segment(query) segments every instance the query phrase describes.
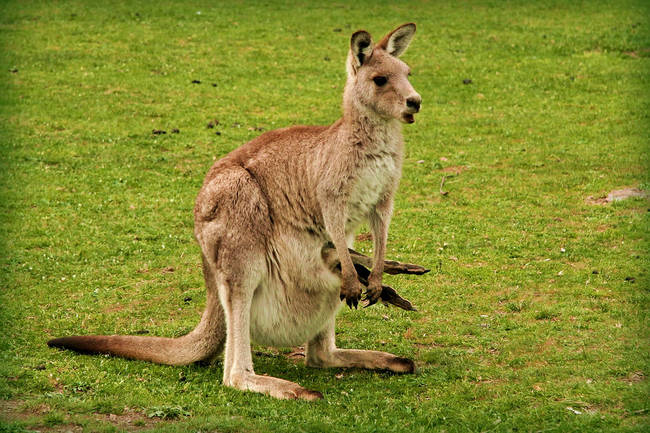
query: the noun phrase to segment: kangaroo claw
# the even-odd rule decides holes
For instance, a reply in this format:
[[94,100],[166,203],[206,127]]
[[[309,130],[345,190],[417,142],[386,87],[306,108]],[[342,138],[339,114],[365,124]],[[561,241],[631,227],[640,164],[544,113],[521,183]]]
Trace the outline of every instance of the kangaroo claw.
[[[389,286],[383,285],[380,294],[371,297],[367,289],[361,302],[366,302],[363,309],[375,304],[380,300],[385,305],[390,304],[407,311],[417,311],[411,302],[399,295],[396,290]],[[363,286],[368,287],[369,283],[370,270],[368,268],[372,266],[372,258],[350,249],[349,251],[356,271],[358,280]],[[384,272],[390,274],[408,274],[421,275],[429,272],[429,269],[413,264],[399,262],[390,260],[384,261]],[[324,261],[335,272],[340,274],[341,270],[340,264],[333,244],[329,243],[324,245],[321,253]],[[354,298],[349,298],[341,294],[340,299],[345,301],[349,308],[355,307],[357,310],[360,297]]]

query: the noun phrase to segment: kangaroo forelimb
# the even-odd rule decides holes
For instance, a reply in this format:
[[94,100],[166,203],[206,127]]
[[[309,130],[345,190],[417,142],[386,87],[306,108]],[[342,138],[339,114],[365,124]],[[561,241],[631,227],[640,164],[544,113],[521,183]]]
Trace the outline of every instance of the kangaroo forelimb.
[[[370,269],[373,259],[352,249],[349,249],[350,254],[356,270],[359,281],[367,288],[370,274]],[[398,261],[386,260],[384,266],[384,272],[392,275],[399,274],[408,274],[421,275],[431,271],[419,265],[399,262]],[[386,285],[382,285],[382,290],[379,298],[385,305],[390,304],[407,311],[417,311],[410,301],[402,297],[391,287]],[[332,270],[340,273],[340,263],[334,246],[329,243],[322,249],[322,257]],[[370,302],[364,306],[366,307],[372,306],[376,302]]]
[[[407,311],[417,311],[410,301],[402,297],[391,287],[383,284],[379,299],[386,305],[391,304]],[[357,263],[355,263],[355,267],[359,280],[364,286],[368,287],[368,278],[370,274],[370,270],[364,266]],[[376,301],[369,300],[364,309],[376,303]]]

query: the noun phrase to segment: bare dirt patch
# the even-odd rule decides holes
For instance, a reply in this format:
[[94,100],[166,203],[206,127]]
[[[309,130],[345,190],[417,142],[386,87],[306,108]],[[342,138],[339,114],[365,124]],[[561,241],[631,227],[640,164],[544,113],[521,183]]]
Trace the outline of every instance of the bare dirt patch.
[[468,168],[467,166],[459,165],[455,166],[449,166],[442,169],[441,171],[445,173],[451,173],[457,175],[458,175],[467,170]]
[[45,415],[49,413],[51,409],[48,405],[42,404],[32,408],[26,407],[25,401],[15,400],[0,400],[0,419],[8,421],[23,421],[32,424],[30,428],[42,432],[71,432],[75,433],[85,431],[83,425],[87,421],[103,423],[109,423],[120,429],[128,431],[137,431],[150,428],[164,421],[158,418],[151,418],[139,410],[132,408],[125,408],[121,414],[107,414],[95,413],[76,416],[74,420],[66,419],[64,423],[50,426],[46,425],[41,421]]
[[587,203],[595,205],[602,205],[631,198],[650,198],[650,192],[642,190],[638,188],[622,188],[624,189],[613,190],[605,196],[596,197],[592,196],[587,196],[586,201]]
[[120,428],[130,431],[137,431],[137,430],[149,428],[161,422],[161,419],[148,417],[138,410],[131,408],[125,408],[124,412],[120,414],[94,414],[93,417],[98,421],[108,422]]
[[0,400],[0,419],[9,419],[13,418],[10,415],[19,411],[19,408],[23,406],[24,403],[22,401],[14,400]]
[[71,424],[60,424],[62,425],[50,426],[41,426],[33,427],[36,429],[35,432],[48,433],[79,433],[84,431],[83,427],[79,425]]
[[295,361],[301,361],[305,359],[305,352],[304,347],[300,346],[299,347],[295,347],[293,351],[285,355],[288,359]]
[[123,310],[124,310],[125,306],[122,304],[118,303],[106,307],[102,309],[103,313],[107,314],[112,313],[119,312]]
[[641,371],[637,371],[627,374],[629,375],[622,379],[621,380],[630,384],[635,384],[644,381],[645,377],[645,374]]

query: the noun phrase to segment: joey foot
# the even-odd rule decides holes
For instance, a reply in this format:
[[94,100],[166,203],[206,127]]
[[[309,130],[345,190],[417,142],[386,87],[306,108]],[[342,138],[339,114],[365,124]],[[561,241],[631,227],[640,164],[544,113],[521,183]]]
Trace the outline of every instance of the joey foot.
[[351,308],[353,307],[358,308],[358,304],[361,297],[362,292],[361,288],[361,284],[355,275],[350,278],[344,278],[343,283],[340,290],[340,299],[343,300],[345,299],[347,305]]
[[[400,296],[392,287],[383,285],[381,293],[380,298],[385,305],[390,304],[407,311],[417,311],[417,309],[412,305],[410,301]],[[371,304],[365,306],[367,307],[371,305]]]

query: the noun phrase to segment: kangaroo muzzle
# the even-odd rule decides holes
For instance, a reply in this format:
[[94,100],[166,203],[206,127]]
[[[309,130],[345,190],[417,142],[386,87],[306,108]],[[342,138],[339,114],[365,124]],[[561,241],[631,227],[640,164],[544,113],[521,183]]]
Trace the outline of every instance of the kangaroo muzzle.
[[415,121],[414,114],[420,112],[421,102],[421,98],[418,94],[408,97],[406,100],[406,109],[402,115],[402,120],[406,123],[414,123]]

